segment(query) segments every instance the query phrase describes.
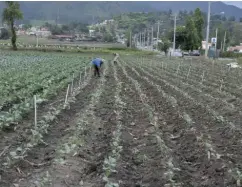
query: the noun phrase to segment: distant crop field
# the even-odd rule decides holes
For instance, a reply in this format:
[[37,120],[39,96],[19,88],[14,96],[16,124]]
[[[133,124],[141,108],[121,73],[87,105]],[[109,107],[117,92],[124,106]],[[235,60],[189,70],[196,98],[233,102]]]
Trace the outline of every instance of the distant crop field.
[[[60,41],[52,39],[43,38],[39,38],[38,41],[38,45],[52,45],[71,46],[76,46],[85,47],[110,48],[114,47],[115,48],[122,48],[126,47],[125,45],[117,43],[111,43],[93,42],[83,42],[75,41],[77,42]],[[21,45],[35,45],[37,44],[37,40],[36,37],[32,36],[18,36],[18,38],[17,42]],[[11,40],[0,40],[0,45],[6,44],[10,45],[11,44]]]
[[[101,78],[94,77],[90,62],[94,55],[82,54],[27,52],[6,52],[0,52],[0,96],[1,100],[0,125],[0,136],[3,137],[0,143],[0,186],[18,186],[22,187],[31,186],[81,186],[88,187],[94,186],[131,187],[135,186],[168,187],[209,186],[207,187],[237,186],[241,185],[242,149],[241,139],[242,75],[241,69],[227,69],[226,62],[214,61],[206,61],[201,58],[168,58],[151,56],[121,55],[115,64],[112,55],[100,55],[105,61],[101,69]],[[34,94],[37,100],[35,105]]]

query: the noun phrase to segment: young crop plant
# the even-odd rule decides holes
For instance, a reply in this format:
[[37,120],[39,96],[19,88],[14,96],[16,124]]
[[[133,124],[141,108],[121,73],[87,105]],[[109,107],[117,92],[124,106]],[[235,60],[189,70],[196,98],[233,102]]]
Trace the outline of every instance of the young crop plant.
[[68,129],[73,131],[72,137],[71,135],[65,142],[60,144],[57,149],[57,156],[54,163],[62,165],[65,164],[65,159],[66,155],[70,155],[74,156],[77,155],[79,148],[85,144],[84,136],[84,132],[88,129],[91,128],[89,124],[95,123],[97,121],[94,113],[95,106],[99,103],[100,97],[104,90],[104,85],[106,81],[105,77],[107,69],[104,69],[104,73],[101,79],[100,78],[100,83],[93,94],[91,96],[91,101],[89,105],[82,111],[78,114],[79,118],[77,122],[74,127],[70,127],[72,128]]
[[208,105],[204,105],[202,102],[198,101],[187,93],[188,92],[184,92],[183,90],[176,86],[171,84],[167,81],[158,77],[153,74],[153,75],[146,71],[142,68],[141,69],[142,71],[149,76],[159,80],[163,82],[165,85],[170,87],[176,91],[182,94],[183,96],[191,101],[193,101],[194,104],[206,109],[213,117],[219,121],[228,125],[231,129],[231,130],[236,129],[240,128],[238,127],[237,127],[231,122],[227,120],[222,116],[220,115]]
[[[32,101],[33,95],[37,95],[38,98],[41,99],[41,103],[45,102],[51,97],[56,96],[58,91],[62,89],[68,83],[70,75],[74,72],[79,71],[77,68],[80,63],[79,59],[69,59],[68,63],[65,61],[66,59],[57,55],[47,56],[43,55],[38,58],[31,54],[27,56],[15,56],[16,54],[10,55],[12,56],[5,55],[7,60],[6,60],[9,65],[8,69],[4,70],[0,69],[0,83],[4,88],[0,93],[1,98],[0,107],[4,112],[1,112],[0,116],[0,128],[7,128],[13,125],[17,124],[18,121],[22,120],[22,117],[30,112],[33,108],[33,103]],[[81,66],[85,65],[85,61]]]
[[47,171],[44,176],[43,176],[38,180],[37,180],[33,183],[37,186],[35,187],[51,187],[52,185],[52,178],[48,171]]
[[110,178],[111,174],[117,172],[116,169],[117,161],[120,157],[120,154],[122,150],[122,146],[120,145],[121,137],[122,124],[121,119],[122,121],[122,116],[123,108],[125,107],[126,103],[123,102],[120,96],[121,91],[122,87],[122,82],[120,82],[117,76],[117,72],[116,67],[112,65],[114,73],[114,77],[117,84],[116,90],[115,93],[115,106],[116,110],[114,111],[116,115],[116,128],[114,132],[113,131],[113,136],[111,146],[111,152],[107,158],[105,158],[103,166],[104,174],[103,180],[104,180],[106,184],[105,187],[118,187],[119,185],[118,183],[114,183]]
[[[175,181],[172,180],[174,176],[173,172],[176,171],[180,171],[180,168],[170,167],[173,166],[171,154],[171,149],[167,147],[167,146],[162,138],[161,139],[162,133],[159,133],[159,124],[157,123],[158,117],[156,112],[155,114],[155,109],[151,106],[148,104],[148,100],[146,95],[141,88],[141,86],[138,81],[134,79],[130,76],[127,73],[127,72],[123,66],[122,65],[122,70],[126,77],[134,84],[135,88],[137,91],[144,106],[145,111],[148,113],[150,124],[154,125],[154,126],[156,129],[156,131],[154,135],[156,137],[157,141],[157,145],[159,146],[162,157],[165,162],[165,168],[168,169],[167,174],[165,174],[169,177],[167,179],[172,186],[176,185]],[[124,60],[123,63],[125,63]]]
[[[28,150],[41,143],[47,145],[44,141],[43,139],[43,135],[48,133],[48,130],[50,125],[63,110],[64,109],[62,103],[55,108],[51,107],[51,109],[45,115],[41,116],[40,120],[38,120],[37,126],[33,126],[28,129],[28,132],[29,130],[31,134],[27,139],[28,141],[20,146],[17,149],[9,151],[11,152],[6,157],[5,167],[8,167],[13,164],[19,160],[24,160],[25,157]],[[67,104],[74,101],[75,96],[79,94],[81,90],[77,89],[76,89],[73,95],[69,99]],[[86,80],[85,79],[80,89],[81,89],[85,88],[89,82],[90,80],[90,74]],[[41,103],[41,99],[37,100],[37,103]]]

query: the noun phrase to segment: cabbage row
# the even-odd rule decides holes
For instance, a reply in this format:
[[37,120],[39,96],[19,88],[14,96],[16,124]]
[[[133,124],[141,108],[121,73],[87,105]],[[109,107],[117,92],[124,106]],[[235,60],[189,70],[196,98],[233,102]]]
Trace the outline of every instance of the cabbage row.
[[91,59],[87,56],[83,56],[67,54],[50,53],[28,52],[0,52],[1,57],[0,62],[0,128],[2,128],[10,125],[14,122],[20,120],[33,106],[33,96],[36,95],[39,103],[57,95],[60,90],[66,87],[66,86],[72,79],[74,73],[74,77],[79,77],[80,73]]

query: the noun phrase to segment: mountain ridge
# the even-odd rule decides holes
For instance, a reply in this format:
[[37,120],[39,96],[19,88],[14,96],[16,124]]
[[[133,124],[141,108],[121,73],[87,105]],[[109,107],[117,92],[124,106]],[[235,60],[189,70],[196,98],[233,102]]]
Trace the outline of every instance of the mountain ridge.
[[[52,20],[58,20],[59,23],[66,23],[74,21],[78,21],[87,23],[91,23],[110,18],[114,15],[130,12],[145,12],[168,11],[170,8],[174,13],[182,10],[192,11],[199,7],[203,12],[207,12],[208,8],[208,2],[200,1],[182,1],[160,1],[123,2],[124,1],[116,2],[111,1],[105,2],[106,1],[100,2],[54,2],[56,1],[50,2],[41,1],[43,2],[20,2],[20,7],[23,12],[25,21],[32,20],[41,20],[45,21]],[[228,17],[234,16],[238,21],[242,14],[242,9],[238,8],[238,7],[221,2],[213,2],[211,5],[211,14],[218,14],[221,12],[225,12],[225,16]],[[4,7],[4,2],[0,2],[0,13],[1,15]]]

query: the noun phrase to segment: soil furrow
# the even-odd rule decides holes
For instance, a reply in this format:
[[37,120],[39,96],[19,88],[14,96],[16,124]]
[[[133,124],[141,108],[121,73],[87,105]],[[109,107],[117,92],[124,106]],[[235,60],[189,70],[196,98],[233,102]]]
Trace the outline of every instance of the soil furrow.
[[[95,83],[98,81],[94,79],[85,87],[80,94],[76,96],[76,102],[70,104],[70,108],[63,111],[58,115],[56,120],[52,123],[49,129],[48,134],[44,135],[43,139],[47,144],[47,146],[42,144],[35,147],[29,151],[27,157],[24,159],[34,163],[40,163],[51,162],[54,158],[56,147],[61,138],[68,133],[67,129],[73,124],[76,119],[76,115],[80,112],[89,101],[90,99],[89,92],[95,88]],[[27,179],[29,175],[33,175],[34,172],[39,172],[42,168],[37,168],[33,167],[28,163],[23,161],[19,161],[13,166],[9,169],[4,169],[0,171],[1,179],[0,186],[6,187],[10,187],[12,183],[18,183],[20,180]]]
[[[119,73],[120,71],[119,78],[121,81],[126,83],[123,88],[122,93],[122,99],[127,105],[126,111],[123,117],[124,121],[124,127],[122,133],[122,142],[123,150],[119,162],[116,176],[116,180],[120,180],[120,186],[128,187],[129,186],[164,186],[169,183],[169,168],[167,168],[167,156],[165,152],[162,153],[156,138],[156,131],[154,126],[151,121],[147,112],[144,108],[144,104],[141,99],[135,90],[133,83],[123,74],[121,68],[117,68]],[[174,182],[179,181],[176,171],[171,180],[174,180]],[[135,102],[135,105],[131,104]]]
[[[166,92],[166,93],[170,93],[174,94],[176,99],[179,106],[180,111],[183,111],[190,115],[196,126],[199,131],[195,133],[188,129],[183,133],[187,135],[184,137],[178,137],[183,139],[184,143],[175,148],[182,155],[183,159],[186,158],[185,164],[181,164],[181,168],[189,172],[189,167],[198,173],[194,173],[190,179],[190,183],[188,177],[184,178],[183,182],[187,181],[189,185],[193,184],[194,186],[195,181],[199,181],[203,184],[212,185],[223,185],[224,183],[221,177],[222,173],[226,179],[230,178],[226,172],[226,171],[220,169],[223,168],[222,162],[223,163],[220,159],[214,159],[213,161],[209,161],[207,156],[206,147],[197,141],[196,140],[199,135],[200,130],[205,136],[209,136],[208,132],[204,130],[203,126],[209,123],[212,119],[208,120],[209,118],[204,111],[196,107],[184,99],[182,95],[180,95],[167,87],[163,85],[158,81],[149,77],[153,81],[156,83],[158,82]],[[150,91],[146,93],[151,97],[159,94],[157,90],[151,85],[147,83],[137,76],[138,75],[133,74],[134,77],[146,87]],[[185,148],[184,150],[185,146],[191,148],[191,143],[196,144],[194,152],[190,151],[189,153]],[[220,142],[215,142],[211,145],[221,145]],[[156,101],[155,104],[159,103],[160,99],[152,99]],[[132,74],[132,70],[127,69],[128,74]],[[191,138],[193,137],[192,142],[188,138],[188,133]],[[140,72],[138,71],[141,76],[147,76]],[[227,163],[229,164],[230,159],[226,158]],[[214,176],[212,178],[208,178],[209,174]],[[219,170],[219,176],[216,172],[216,170]],[[160,107],[156,105],[157,109]],[[215,136],[219,136],[216,133]],[[178,158],[181,159],[179,155]],[[221,153],[221,150],[218,151]],[[193,158],[193,160],[189,159]],[[168,115],[165,116],[168,117]]]
[[233,123],[236,127],[236,128],[240,129],[240,125],[242,118],[242,114],[240,110],[237,108],[241,108],[239,106],[233,107],[235,106],[230,106],[229,103],[225,102],[221,102],[221,99],[214,98],[208,97],[206,93],[202,92],[202,90],[198,89],[192,85],[182,82],[180,80],[168,78],[169,77],[162,77],[156,73],[150,69],[148,69],[148,73],[152,71],[152,74],[160,78],[170,82],[172,84],[178,87],[183,87],[181,88],[199,102],[203,103],[203,104],[208,106],[216,112],[218,116],[222,116],[224,118],[228,121]]
[[[21,143],[28,141],[27,137],[29,136],[29,131],[32,127],[33,129],[34,117],[34,112],[32,112],[27,115],[27,114],[22,117],[25,118],[21,121],[16,123],[16,127],[12,126],[10,128],[6,128],[4,132],[0,130],[0,137],[4,137],[1,139],[0,146],[0,152],[2,152],[6,146],[10,146],[10,148],[14,148],[18,147]],[[55,108],[64,102],[65,97],[66,93],[66,88],[65,88],[60,91],[59,91],[57,96],[53,97],[49,100],[44,102],[39,105],[38,106],[38,118],[40,118],[45,115],[49,112],[51,108]],[[84,78],[84,72],[81,73],[82,78]],[[77,80],[73,82],[77,82],[80,80]],[[0,162],[2,162],[1,158],[0,156]]]

